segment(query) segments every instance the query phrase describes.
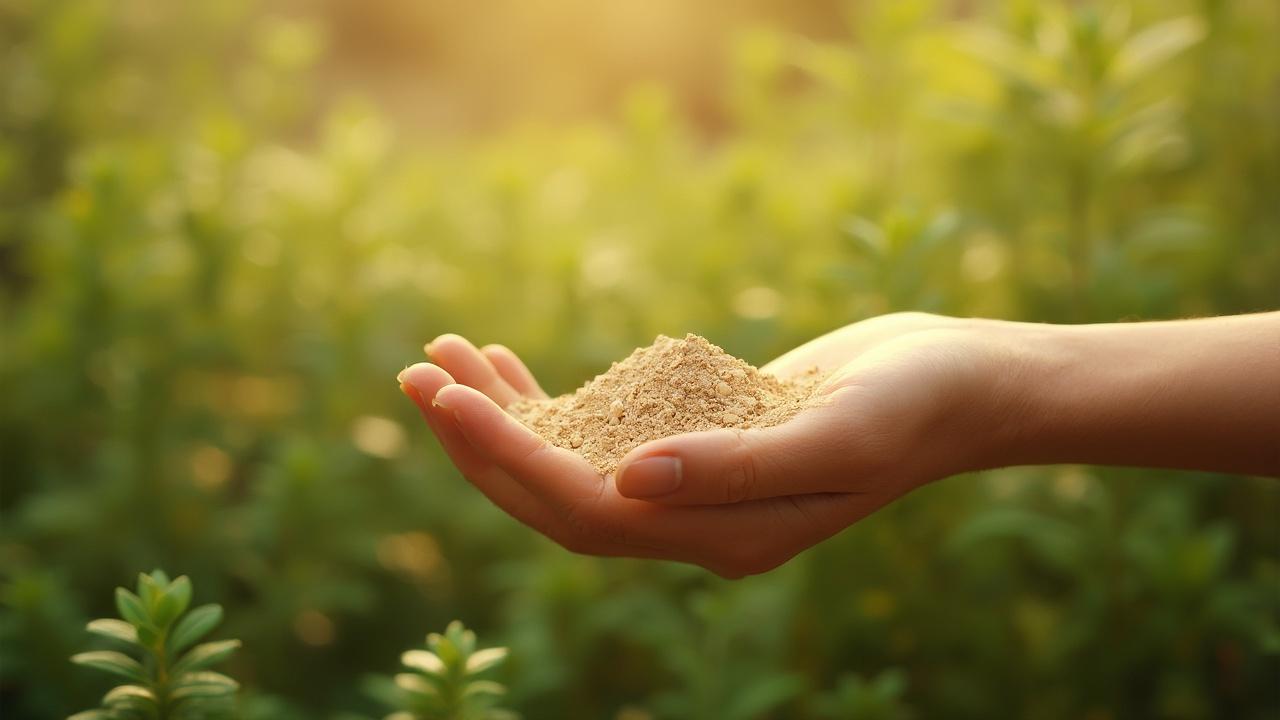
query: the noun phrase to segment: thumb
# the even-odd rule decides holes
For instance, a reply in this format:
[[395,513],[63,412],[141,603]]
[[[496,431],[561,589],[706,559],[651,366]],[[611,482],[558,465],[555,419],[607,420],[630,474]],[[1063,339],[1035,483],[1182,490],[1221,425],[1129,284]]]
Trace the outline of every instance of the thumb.
[[855,490],[853,480],[865,465],[866,446],[850,419],[849,394],[837,390],[820,406],[806,410],[782,425],[760,429],[722,429],[677,435],[646,443],[628,453],[619,464],[614,485],[622,496],[670,504],[722,504],[789,495],[849,492]]

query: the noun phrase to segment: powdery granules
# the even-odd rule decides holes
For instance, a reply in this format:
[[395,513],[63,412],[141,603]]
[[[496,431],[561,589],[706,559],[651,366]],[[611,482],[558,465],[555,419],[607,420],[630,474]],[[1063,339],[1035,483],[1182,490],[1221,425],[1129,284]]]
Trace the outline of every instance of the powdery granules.
[[626,453],[643,443],[676,434],[720,428],[761,428],[781,424],[812,404],[822,376],[815,370],[793,380],[783,380],[762,372],[697,335],[691,334],[680,340],[660,335],[652,345],[637,350],[573,393],[546,400],[519,400],[506,410],[553,444],[582,454],[603,476],[612,473]]

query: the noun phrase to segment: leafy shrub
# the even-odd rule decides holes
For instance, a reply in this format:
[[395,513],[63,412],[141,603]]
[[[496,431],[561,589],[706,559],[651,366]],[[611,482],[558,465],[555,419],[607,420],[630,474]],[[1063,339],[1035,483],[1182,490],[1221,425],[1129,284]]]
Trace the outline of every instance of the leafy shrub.
[[[1280,280],[1280,52],[1280,6],[1272,0],[844,1],[821,39],[769,28],[741,35],[727,57],[721,118],[695,116],[658,89],[635,91],[598,121],[542,127],[518,124],[457,139],[423,132],[385,107],[324,84],[343,70],[327,36],[326,3],[13,0],[0,3],[0,592],[0,717],[57,718],[98,701],[92,675],[66,662],[119,579],[139,567],[183,567],[254,649],[236,658],[247,716],[251,699],[273,720],[377,712],[359,686],[360,673],[388,666],[410,638],[464,615],[483,636],[512,649],[506,703],[532,720],[596,720],[626,713],[669,720],[820,716],[856,706],[889,667],[906,676],[899,702],[926,718],[1276,717],[1280,644],[1275,482],[1152,470],[1024,467],[953,479],[919,491],[766,576],[727,584],[689,567],[569,556],[498,512],[457,475],[390,380],[439,331],[515,347],[551,392],[569,390],[658,333],[699,332],[756,363],[846,322],[906,308],[1049,322],[1100,322],[1274,309]],[[848,672],[867,679],[846,705],[832,698]]]

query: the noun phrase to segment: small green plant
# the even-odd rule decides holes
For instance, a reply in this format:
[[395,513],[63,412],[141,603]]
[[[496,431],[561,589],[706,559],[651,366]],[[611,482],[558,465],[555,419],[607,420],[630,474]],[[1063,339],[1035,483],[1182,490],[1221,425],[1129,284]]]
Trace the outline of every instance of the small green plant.
[[71,658],[72,662],[110,672],[128,679],[130,683],[115,687],[104,695],[101,708],[78,713],[67,720],[213,720],[232,716],[238,684],[231,677],[206,669],[225,659],[240,646],[240,640],[224,640],[191,646],[213,629],[222,620],[222,607],[213,603],[185,612],[192,598],[192,584],[185,575],[170,581],[165,573],[157,569],[149,575],[140,573],[136,593],[122,587],[116,589],[116,605],[122,619],[104,618],[91,621],[86,628],[129,651],[101,650],[79,653]]
[[518,717],[515,713],[495,706],[507,690],[502,684],[477,677],[500,664],[506,657],[508,649],[500,647],[476,650],[476,635],[456,620],[449,624],[444,634],[431,633],[426,640],[427,649],[413,649],[402,654],[401,663],[410,671],[397,674],[377,692],[383,700],[397,709],[385,720],[513,720]]

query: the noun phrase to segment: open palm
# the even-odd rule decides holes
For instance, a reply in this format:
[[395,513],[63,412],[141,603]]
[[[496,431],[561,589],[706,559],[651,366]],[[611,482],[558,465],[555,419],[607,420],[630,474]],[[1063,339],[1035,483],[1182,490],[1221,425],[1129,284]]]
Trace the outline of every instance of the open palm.
[[479,349],[460,336],[444,335],[426,347],[432,363],[417,363],[401,373],[400,382],[461,472],[496,505],[572,551],[591,554],[667,559],[695,563],[729,578],[765,572],[923,483],[965,468],[965,458],[923,450],[932,435],[952,423],[988,351],[970,341],[960,320],[912,313],[885,316],[845,327],[792,350],[762,368],[783,378],[816,367],[831,374],[820,391],[824,400],[783,425],[765,429],[717,430],[678,435],[644,444],[626,455],[614,476],[601,477],[583,457],[545,441],[501,409],[521,397],[547,397],[523,363],[509,349],[495,344]]

